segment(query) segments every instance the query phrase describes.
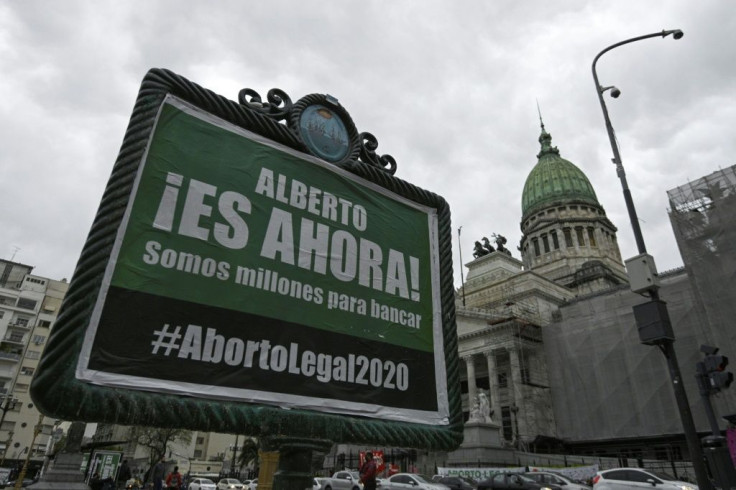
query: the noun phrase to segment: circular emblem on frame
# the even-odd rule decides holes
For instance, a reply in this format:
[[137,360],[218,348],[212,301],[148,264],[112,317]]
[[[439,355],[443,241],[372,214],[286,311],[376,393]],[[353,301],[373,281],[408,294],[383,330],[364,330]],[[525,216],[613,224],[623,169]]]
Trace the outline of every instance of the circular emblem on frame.
[[299,130],[303,141],[314,154],[330,162],[338,162],[344,159],[350,149],[349,134],[345,124],[339,115],[331,109],[321,104],[315,104],[306,107],[302,112],[299,119]]

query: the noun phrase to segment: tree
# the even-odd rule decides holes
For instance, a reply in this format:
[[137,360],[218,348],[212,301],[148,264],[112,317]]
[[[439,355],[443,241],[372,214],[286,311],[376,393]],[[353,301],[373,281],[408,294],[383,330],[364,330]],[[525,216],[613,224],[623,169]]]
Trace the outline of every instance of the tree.
[[258,452],[260,448],[259,442],[257,439],[246,437],[243,444],[241,451],[237,459],[237,463],[241,471],[244,466],[249,466],[252,462],[257,468],[258,458]]
[[170,444],[177,443],[190,444],[192,437],[192,432],[188,430],[173,428],[159,428],[143,426],[132,426],[130,429],[130,440],[135,443],[146,448],[149,453],[149,471],[157,461],[166,456]]

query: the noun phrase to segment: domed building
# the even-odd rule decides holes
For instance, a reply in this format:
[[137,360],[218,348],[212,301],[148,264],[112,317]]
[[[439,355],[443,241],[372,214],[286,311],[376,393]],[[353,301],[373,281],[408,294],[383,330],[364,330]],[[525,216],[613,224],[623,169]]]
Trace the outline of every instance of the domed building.
[[[610,465],[638,465],[642,460],[683,461],[682,471],[692,476],[686,462],[689,456],[666,362],[658,348],[641,344],[632,308],[648,300],[630,289],[616,238],[617,229],[608,218],[585,172],[560,155],[542,124],[536,165],[529,172],[521,198],[521,261],[507,250],[480,252],[477,243],[475,259],[465,265],[468,269],[456,303],[459,354],[464,364],[460,377],[467,431],[477,428],[476,408],[482,392],[490,399],[492,424],[483,430],[498,430],[499,451],[488,454],[475,437],[447,457],[448,466],[536,465],[534,453],[546,453],[547,464],[572,465],[571,455],[582,455],[577,463],[610,456]],[[712,319],[720,316],[702,313],[721,310],[733,301],[720,298],[730,290],[720,286],[732,282],[734,267],[720,268],[719,250],[731,250],[727,230],[733,228],[735,201],[722,197],[736,195],[736,170],[717,173],[718,186],[708,183],[689,184],[676,192],[684,204],[677,201],[670,212],[685,264],[712,261],[713,266],[674,270],[659,274],[660,297],[667,302],[685,387],[693,409],[693,420],[701,436],[708,433],[709,423],[704,412],[693,405],[700,395],[693,373],[695,364],[702,358],[699,345],[731,346],[734,329]],[[736,391],[731,387],[718,402],[721,414],[736,414]],[[702,213],[722,213],[724,225],[703,233],[692,232],[693,222],[704,228],[720,222],[713,217],[701,218]],[[703,195],[721,196],[718,206],[703,206]],[[705,290],[718,301],[702,297]],[[552,452],[561,455],[557,461],[549,456]]]
[[585,293],[607,288],[627,281],[616,238],[616,228],[606,216],[605,211],[598,201],[596,194],[586,175],[574,164],[560,156],[559,150],[551,145],[551,136],[542,125],[542,130],[539,140],[541,146],[537,163],[528,176],[523,190],[521,228],[523,234],[520,246],[524,268],[533,271],[566,287]]

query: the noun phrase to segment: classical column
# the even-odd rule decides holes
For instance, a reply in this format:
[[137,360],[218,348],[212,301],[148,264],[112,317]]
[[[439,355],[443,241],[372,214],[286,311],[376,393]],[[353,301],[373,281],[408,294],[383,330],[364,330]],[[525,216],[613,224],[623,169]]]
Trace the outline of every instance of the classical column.
[[496,359],[493,351],[485,352],[489,377],[490,394],[491,402],[491,408],[493,412],[492,418],[494,422],[500,422],[501,418],[501,409],[499,393]]
[[467,355],[462,357],[466,364],[467,372],[468,396],[468,407],[469,411],[472,411],[476,398],[477,391],[476,382],[475,368],[474,363],[474,359],[472,355]]
[[[510,396],[509,405],[517,407],[522,412],[527,408],[523,406],[523,404],[521,393],[522,379],[521,374],[521,368],[518,348],[512,348],[507,351],[509,352],[511,381],[509,388],[509,394]],[[521,419],[517,416],[518,412],[514,413],[515,435],[526,433],[526,428]]]

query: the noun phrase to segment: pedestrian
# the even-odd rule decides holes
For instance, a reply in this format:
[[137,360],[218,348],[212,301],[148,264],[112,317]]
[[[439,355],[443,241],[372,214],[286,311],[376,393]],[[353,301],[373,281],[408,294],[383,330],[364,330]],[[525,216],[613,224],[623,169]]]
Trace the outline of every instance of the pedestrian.
[[165,466],[164,457],[161,457],[159,462],[152,468],[151,475],[151,479],[153,483],[153,490],[162,490],[163,486],[163,482],[165,475]]
[[173,471],[169,473],[166,479],[166,485],[169,490],[181,490],[183,481],[182,476],[179,472],[178,466],[175,466]]
[[95,472],[90,480],[89,485],[91,489],[92,490],[102,490],[103,488],[103,482],[100,477],[99,473]]
[[369,451],[365,453],[365,461],[359,470],[360,481],[364,486],[364,490],[376,490],[376,477],[377,469],[376,464],[373,458],[372,452]]
[[129,466],[127,460],[124,460],[118,472],[117,481],[117,489],[125,489],[127,482],[131,477],[131,470]]

